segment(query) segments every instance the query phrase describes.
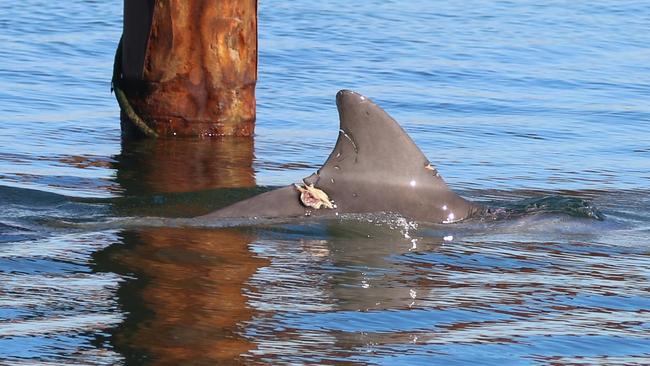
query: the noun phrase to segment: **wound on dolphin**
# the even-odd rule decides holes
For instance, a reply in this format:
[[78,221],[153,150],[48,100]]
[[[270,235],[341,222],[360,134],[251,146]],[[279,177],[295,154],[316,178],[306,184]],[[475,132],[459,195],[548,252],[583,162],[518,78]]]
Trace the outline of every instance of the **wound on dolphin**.
[[485,210],[483,206],[471,203],[452,191],[434,167],[399,124],[380,107],[367,98],[353,91],[342,90],[337,93],[336,100],[340,121],[340,132],[335,146],[325,163],[317,172],[303,179],[302,184],[294,184],[258,195],[231,205],[204,216],[201,218],[270,218],[312,216],[321,217],[349,213],[396,213],[418,221],[437,223],[451,223],[465,219]]

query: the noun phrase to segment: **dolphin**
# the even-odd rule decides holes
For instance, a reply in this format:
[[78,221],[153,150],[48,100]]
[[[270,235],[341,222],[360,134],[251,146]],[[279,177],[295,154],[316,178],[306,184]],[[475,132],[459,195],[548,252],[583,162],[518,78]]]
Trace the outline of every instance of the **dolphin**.
[[340,130],[335,147],[322,167],[315,173],[303,179],[302,183],[288,186],[254,196],[200,217],[206,219],[233,218],[274,218],[308,216],[336,216],[340,214],[385,213],[395,213],[417,221],[436,223],[450,223],[460,221],[485,211],[485,207],[469,202],[452,191],[435,168],[396,121],[381,108],[363,95],[347,90],[337,92],[336,101],[340,119]]

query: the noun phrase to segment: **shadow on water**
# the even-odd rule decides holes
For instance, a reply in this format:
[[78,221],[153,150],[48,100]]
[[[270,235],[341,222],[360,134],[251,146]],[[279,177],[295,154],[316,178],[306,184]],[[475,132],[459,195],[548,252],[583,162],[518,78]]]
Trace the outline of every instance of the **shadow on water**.
[[[112,331],[111,342],[130,364],[217,364],[232,362],[255,346],[240,336],[240,324],[254,316],[242,292],[248,280],[266,261],[255,256],[248,247],[252,240],[250,235],[240,230],[216,230],[193,228],[146,227],[119,230],[119,242],[93,254],[94,271],[118,273],[126,278],[117,291],[118,302],[127,319]],[[113,216],[139,216],[149,214],[159,216],[194,216],[204,213],[205,205],[192,199],[182,199],[184,193],[234,187],[245,188],[255,187],[255,178],[252,166],[253,144],[252,139],[224,139],[219,141],[209,140],[124,141],[120,155],[115,158],[116,179],[124,193],[125,199],[112,200]],[[152,197],[154,204],[145,205],[128,197]],[[181,198],[171,202],[164,199],[170,195]]]

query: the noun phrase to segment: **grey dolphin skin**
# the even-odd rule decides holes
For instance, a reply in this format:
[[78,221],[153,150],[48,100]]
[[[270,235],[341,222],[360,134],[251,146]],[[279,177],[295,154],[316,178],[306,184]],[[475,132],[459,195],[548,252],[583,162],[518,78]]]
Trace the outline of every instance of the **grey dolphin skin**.
[[315,173],[303,179],[302,184],[284,187],[252,197],[206,215],[201,218],[270,218],[308,216],[331,216],[347,213],[396,213],[418,221],[437,223],[447,223],[459,221],[485,210],[482,206],[473,204],[452,192],[436,170],[398,123],[381,108],[364,96],[348,90],[338,91],[336,100],[340,118],[340,131],[336,145],[324,165]]

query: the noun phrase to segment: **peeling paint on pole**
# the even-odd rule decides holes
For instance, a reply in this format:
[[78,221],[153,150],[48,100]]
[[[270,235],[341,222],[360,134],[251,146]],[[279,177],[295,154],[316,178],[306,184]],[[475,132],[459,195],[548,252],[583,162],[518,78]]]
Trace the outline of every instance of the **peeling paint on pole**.
[[257,78],[257,0],[125,0],[125,13],[122,64],[123,79],[120,83],[136,113],[155,131],[162,136],[249,136],[253,134],[255,118],[255,86]]

